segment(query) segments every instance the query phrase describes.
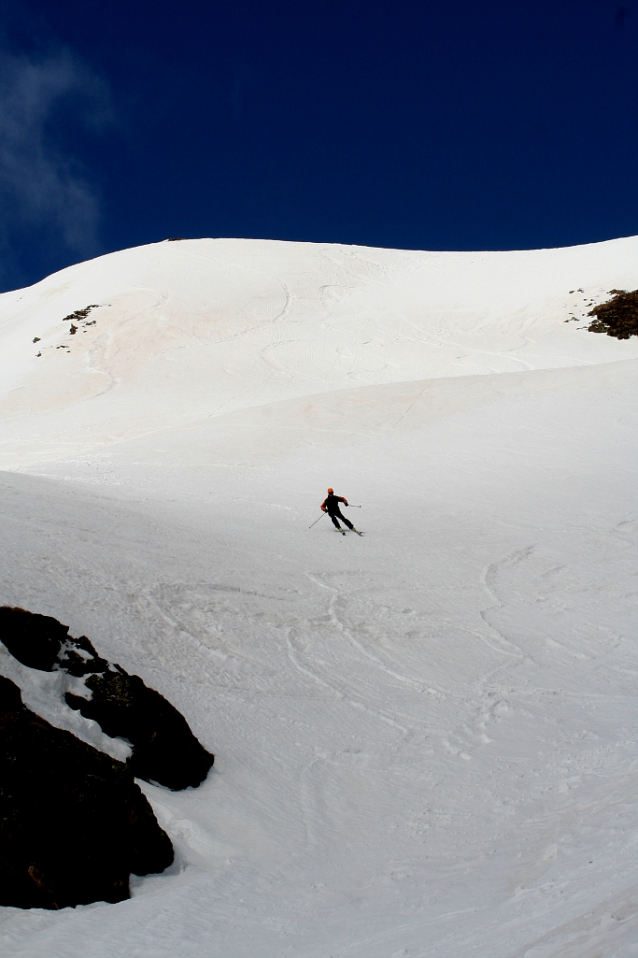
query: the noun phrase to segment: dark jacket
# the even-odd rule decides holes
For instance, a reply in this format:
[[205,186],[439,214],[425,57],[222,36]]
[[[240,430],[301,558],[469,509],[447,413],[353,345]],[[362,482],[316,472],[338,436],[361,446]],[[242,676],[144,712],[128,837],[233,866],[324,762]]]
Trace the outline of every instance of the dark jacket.
[[339,503],[343,503],[346,507],[348,504],[347,500],[343,497],[337,496],[331,493],[324,501],[321,506],[322,511],[327,512],[332,515],[340,513]]

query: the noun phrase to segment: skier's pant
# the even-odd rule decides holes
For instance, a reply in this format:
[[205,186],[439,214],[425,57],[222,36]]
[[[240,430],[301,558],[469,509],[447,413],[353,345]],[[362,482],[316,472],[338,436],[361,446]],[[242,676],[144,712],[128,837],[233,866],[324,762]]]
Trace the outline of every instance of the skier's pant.
[[344,524],[350,529],[353,530],[353,525],[348,519],[344,517],[339,509],[334,512],[328,512],[331,518],[333,523],[337,529],[340,529],[339,522],[336,520],[341,519]]

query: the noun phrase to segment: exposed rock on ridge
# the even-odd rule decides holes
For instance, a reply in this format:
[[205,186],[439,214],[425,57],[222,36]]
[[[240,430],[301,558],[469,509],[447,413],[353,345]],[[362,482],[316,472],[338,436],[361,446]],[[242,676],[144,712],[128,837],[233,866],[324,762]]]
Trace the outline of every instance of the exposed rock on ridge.
[[612,299],[593,308],[587,315],[596,317],[589,325],[588,330],[594,332],[600,332],[621,339],[628,339],[633,335],[638,335],[638,289],[630,292],[615,289],[610,291]]

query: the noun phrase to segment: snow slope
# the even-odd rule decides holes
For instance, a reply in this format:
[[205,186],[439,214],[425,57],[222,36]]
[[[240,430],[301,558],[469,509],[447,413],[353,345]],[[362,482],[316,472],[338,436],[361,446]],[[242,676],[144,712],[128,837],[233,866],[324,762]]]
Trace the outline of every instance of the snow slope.
[[[52,913],[4,910],[0,920],[2,954],[68,956],[308,956],[538,958],[638,955],[637,642],[638,338],[622,342],[586,332],[583,314],[612,289],[638,287],[638,237],[581,248],[509,253],[428,253],[238,240],[181,241],[125,251],[67,269],[26,290],[0,295],[0,601],[55,616],[172,700],[217,761],[203,787],[181,794],[143,785],[178,853],[172,873],[136,881],[131,901]],[[96,742],[100,731],[64,708],[53,680],[13,664],[0,649],[0,667],[48,719]],[[326,518],[309,530],[328,485],[362,508],[348,513],[366,537],[336,536]],[[71,337],[65,315],[99,303]]]

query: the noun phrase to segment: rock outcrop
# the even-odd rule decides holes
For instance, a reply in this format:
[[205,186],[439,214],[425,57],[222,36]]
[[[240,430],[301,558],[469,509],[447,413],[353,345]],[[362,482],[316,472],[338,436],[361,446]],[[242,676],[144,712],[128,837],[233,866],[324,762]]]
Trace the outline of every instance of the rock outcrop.
[[638,290],[630,291],[614,290],[610,291],[612,299],[593,308],[587,315],[596,317],[588,327],[589,331],[603,333],[621,339],[628,339],[633,335],[638,335]]
[[13,656],[27,666],[44,671],[62,670],[75,677],[84,678],[85,686],[91,693],[90,700],[67,692],[66,703],[100,725],[104,733],[112,737],[123,737],[131,743],[132,754],[127,764],[135,776],[176,790],[198,785],[206,778],[215,758],[201,745],[178,710],[157,692],[148,688],[140,678],[100,657],[87,637],[74,638],[68,635],[68,627],[51,617],[31,613],[19,608],[0,607],[0,638]]
[[[141,875],[162,871],[173,862],[173,848],[170,839],[157,823],[151,807],[134,780],[132,769],[78,740],[73,734],[53,727],[23,705],[19,688],[10,680],[0,677],[0,904],[26,908],[34,907],[54,909],[98,901],[117,902],[129,897],[129,873]],[[47,654],[46,640],[28,654],[32,658]],[[49,638],[57,632],[49,625]]]

